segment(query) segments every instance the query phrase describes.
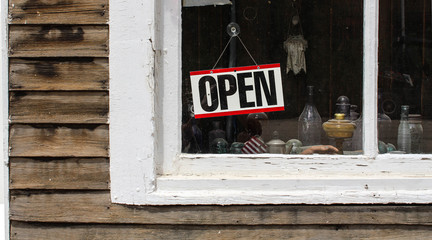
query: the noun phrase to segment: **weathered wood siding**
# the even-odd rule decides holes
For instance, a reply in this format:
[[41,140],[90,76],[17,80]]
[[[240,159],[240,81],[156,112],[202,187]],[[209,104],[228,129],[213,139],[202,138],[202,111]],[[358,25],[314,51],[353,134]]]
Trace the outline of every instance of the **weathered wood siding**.
[[109,160],[108,149],[109,135],[108,112],[108,0],[60,0],[44,1],[10,0],[9,50],[10,124],[10,205],[11,239],[217,239],[430,239],[432,232],[432,207],[428,205],[355,205],[317,206],[295,205],[241,206],[141,206],[137,207],[111,204],[109,195]]
[[48,1],[40,0],[15,0],[9,2],[9,11],[11,23],[18,24],[31,24],[35,23],[40,24],[98,24],[105,23],[108,18],[108,1],[104,0],[52,0]]
[[70,240],[87,239],[115,240],[120,239],[146,239],[150,240],[171,239],[226,239],[230,240],[271,239],[275,239],[279,240],[284,239],[294,240],[313,239],[329,239],[333,240],[360,239],[387,240],[402,239],[430,239],[430,229],[419,226],[406,226],[396,227],[392,225],[378,226],[369,225],[357,226],[295,226],[291,225],[279,226],[225,226],[179,225],[175,226],[157,225],[118,225],[114,226],[110,225],[74,225],[67,228],[63,226],[48,224],[13,223],[12,226],[13,231],[20,232],[15,235],[17,239],[44,239],[49,240],[66,239]]
[[73,57],[78,56],[103,57],[108,55],[108,26],[102,25],[53,25],[11,25],[9,28],[9,55],[12,57]]
[[11,91],[99,91],[107,91],[109,85],[108,62],[108,58],[11,58],[9,72],[9,87]]

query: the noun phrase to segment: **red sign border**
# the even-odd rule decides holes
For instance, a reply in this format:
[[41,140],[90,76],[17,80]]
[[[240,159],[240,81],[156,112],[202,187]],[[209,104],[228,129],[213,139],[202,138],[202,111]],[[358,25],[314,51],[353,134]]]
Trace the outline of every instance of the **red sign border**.
[[[230,111],[213,113],[195,114],[196,119],[206,118],[219,117],[237,115],[256,113],[265,112],[269,112],[284,111],[285,109],[283,105],[278,107],[272,107],[264,108],[239,110],[235,111]],[[280,68],[280,63],[276,63],[274,64],[268,64],[262,65],[248,66],[228,68],[208,70],[192,71],[190,72],[190,76],[213,74],[232,72],[243,71],[254,70],[274,68]]]
[[212,113],[200,114],[196,114],[195,117],[196,119],[205,118],[219,117],[226,116],[238,115],[254,113],[266,112],[285,111],[284,106],[280,107],[265,108],[253,109],[248,109],[235,111],[223,112]]
[[260,65],[250,66],[240,67],[228,68],[220,69],[206,70],[194,71],[190,72],[191,77],[192,76],[199,75],[213,74],[229,72],[244,71],[251,70],[255,70],[273,68],[280,68],[280,64],[278,63],[274,63],[276,64],[270,64]]

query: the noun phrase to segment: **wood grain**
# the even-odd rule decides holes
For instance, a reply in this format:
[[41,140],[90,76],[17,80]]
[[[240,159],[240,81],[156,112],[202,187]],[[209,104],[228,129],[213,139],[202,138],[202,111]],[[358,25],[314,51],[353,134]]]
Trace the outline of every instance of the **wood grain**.
[[[432,205],[336,205],[330,206],[316,205],[212,206],[129,206],[112,204],[110,200],[108,146],[109,138],[108,125],[89,125],[84,123],[106,123],[106,113],[95,115],[96,109],[106,109],[106,93],[78,93],[70,91],[108,91],[108,0],[10,0],[9,54],[10,58],[10,91],[23,91],[23,94],[11,93],[10,157],[10,185],[12,190],[10,199],[11,239],[146,239],[354,239],[430,239],[432,222]],[[306,14],[323,16],[327,14],[319,1],[317,6]],[[315,85],[323,81],[321,71],[308,72],[309,79],[316,79]],[[294,106],[303,105],[297,100],[301,87],[295,85],[287,90],[297,89],[292,101]],[[257,50],[274,57],[285,53],[274,48],[275,54],[262,48]],[[311,60],[327,59],[328,48],[320,48],[319,57]],[[329,69],[328,65],[311,61],[312,69]],[[320,31],[308,31],[317,33],[309,38],[313,40],[324,38]],[[324,109],[322,115],[328,115],[327,102],[323,101],[320,109]],[[203,58],[188,57],[187,61],[200,61],[205,65]],[[25,125],[18,122],[45,123],[57,123],[53,125],[43,124]],[[91,102],[90,108],[78,109],[85,103]],[[53,92],[42,92],[30,93],[30,91],[68,91],[63,93]],[[308,27],[312,29],[322,29],[319,24]],[[301,109],[290,109],[293,116]],[[345,91],[361,92],[351,88]],[[222,44],[210,44],[213,48]],[[74,125],[64,125],[67,123],[79,123]],[[243,54],[240,58],[250,58]],[[430,112],[426,105],[424,111]],[[214,22],[219,25],[218,19]]]
[[11,0],[9,3],[9,9],[10,23],[15,24],[98,24],[107,23],[109,17],[108,0],[52,0],[48,1],[44,0]]
[[109,98],[107,92],[10,92],[10,119],[12,123],[107,123],[108,119]]
[[18,124],[10,126],[10,156],[13,157],[108,157],[108,125],[77,125],[66,126],[48,125],[27,125]]
[[208,239],[233,239],[240,240],[263,239],[267,240],[272,239],[288,239],[292,240],[309,239],[330,239],[334,240],[357,239],[383,240],[406,239],[430,239],[432,232],[432,228],[423,226],[371,226],[367,225],[363,226],[183,226],[139,225],[54,225],[12,222],[11,227],[11,239],[30,240],[49,240],[66,239],[70,240],[93,239],[113,240],[116,239],[140,239],[153,240],[168,239],[172,240],[181,239],[197,239],[201,240]]
[[422,205],[397,206],[385,205],[336,205],[332,206],[318,205],[281,205],[245,206],[131,206],[111,204],[109,191],[67,192],[49,192],[13,191],[11,195],[10,210],[12,220],[23,221],[46,222],[91,223],[166,224],[222,225],[317,225],[372,224],[432,225],[432,206]]
[[106,158],[87,158],[45,159],[23,158],[10,158],[10,182],[9,189],[56,189],[60,190],[69,189],[81,189],[104,190],[109,190],[109,160]]
[[72,91],[77,90],[81,91],[86,90],[93,91],[108,90],[109,83],[108,58],[37,58],[29,59],[11,58],[9,62],[9,89],[13,91],[56,90]]
[[9,28],[9,56],[14,57],[108,57],[108,25],[43,25],[41,26],[37,25],[33,26],[29,25],[11,25]]

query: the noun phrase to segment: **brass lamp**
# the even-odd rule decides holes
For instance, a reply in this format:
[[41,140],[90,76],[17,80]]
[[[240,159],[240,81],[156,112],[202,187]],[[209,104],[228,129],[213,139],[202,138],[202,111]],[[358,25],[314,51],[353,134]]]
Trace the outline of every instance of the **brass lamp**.
[[329,138],[334,138],[336,142],[336,147],[342,154],[343,152],[343,144],[344,140],[348,138],[352,138],[355,128],[356,130],[356,125],[349,120],[345,120],[345,114],[341,113],[337,113],[336,115],[335,113],[335,119],[331,119],[322,125],[324,130]]

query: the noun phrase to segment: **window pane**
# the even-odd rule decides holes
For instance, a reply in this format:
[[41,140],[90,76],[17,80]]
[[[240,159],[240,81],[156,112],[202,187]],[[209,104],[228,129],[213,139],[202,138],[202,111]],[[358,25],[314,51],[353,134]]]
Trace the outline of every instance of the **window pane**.
[[[363,1],[354,0],[344,1],[254,1],[238,0],[234,2],[235,10],[229,5],[190,7],[183,7],[182,18],[182,50],[183,88],[182,151],[189,153],[229,152],[232,144],[238,150],[253,137],[257,137],[259,146],[261,141],[267,144],[266,152],[299,153],[313,145],[338,145],[344,154],[361,154],[361,125],[362,91]],[[217,69],[230,67],[255,65],[254,60],[259,64],[280,63],[284,104],[284,111],[248,114],[223,117],[194,119],[190,71],[212,69],[220,55],[220,60],[216,66]],[[345,112],[345,119],[336,122],[344,122],[343,129],[338,128],[330,139],[321,124],[333,119],[336,112]],[[231,40],[231,46],[222,54],[231,37],[227,34],[227,25],[232,22],[233,12],[241,31],[239,37]],[[309,101],[313,101],[314,108],[310,108],[308,122],[299,121]],[[258,147],[248,152],[265,152]],[[334,149],[316,147],[310,150]],[[313,92],[313,97],[308,97],[308,92]],[[250,54],[246,50],[240,42],[243,42]],[[210,85],[205,88],[210,92]],[[314,118],[311,114],[320,116]]]
[[430,66],[432,62],[431,1],[422,0],[410,1],[404,1],[380,0],[379,59],[379,82],[378,117],[380,153],[389,152],[396,149],[396,153],[432,153],[432,143],[427,133],[431,131],[432,103],[432,84],[430,78]]

